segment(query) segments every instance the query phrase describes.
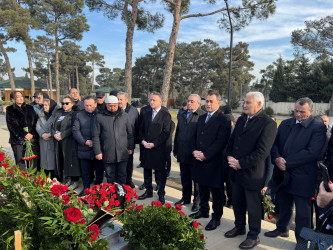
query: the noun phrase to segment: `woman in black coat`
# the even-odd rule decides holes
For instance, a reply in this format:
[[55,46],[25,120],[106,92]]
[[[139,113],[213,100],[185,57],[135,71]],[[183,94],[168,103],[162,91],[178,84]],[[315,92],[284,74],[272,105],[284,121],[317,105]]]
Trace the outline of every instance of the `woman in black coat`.
[[[11,100],[13,100],[13,104],[7,107],[6,112],[6,121],[8,129],[10,133],[9,143],[10,143],[14,154],[16,165],[18,165],[21,170],[25,170],[26,166],[25,161],[21,158],[24,157],[25,151],[24,142],[29,139],[32,143],[32,148],[33,152],[37,157],[32,160],[33,167],[38,167],[38,156],[39,152],[38,147],[38,135],[36,131],[36,124],[38,118],[32,106],[28,105],[24,103],[24,98],[22,93],[18,91],[13,91],[10,95]],[[28,132],[23,130],[24,127],[28,127]]]
[[[79,162],[77,156],[77,145],[72,135],[72,129],[76,114],[77,114],[78,110],[74,104],[74,100],[69,96],[65,96],[62,103],[62,107],[56,112],[52,127],[51,133],[55,140],[56,164],[55,174],[59,181],[63,181],[66,185],[70,185],[74,189],[78,187],[78,181],[81,174],[80,169]],[[63,176],[65,176],[65,181],[63,177]]]

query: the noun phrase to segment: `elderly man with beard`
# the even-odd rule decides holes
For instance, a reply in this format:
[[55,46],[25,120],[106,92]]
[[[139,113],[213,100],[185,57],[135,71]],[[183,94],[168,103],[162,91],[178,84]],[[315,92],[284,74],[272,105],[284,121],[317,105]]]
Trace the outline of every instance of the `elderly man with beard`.
[[126,168],[129,155],[133,154],[134,146],[134,138],[132,132],[132,127],[128,117],[127,113],[123,112],[119,106],[118,98],[114,96],[109,96],[105,99],[106,107],[103,113],[97,114],[93,132],[93,147],[96,159],[103,161],[108,183],[112,183],[116,182],[120,184],[126,184]]

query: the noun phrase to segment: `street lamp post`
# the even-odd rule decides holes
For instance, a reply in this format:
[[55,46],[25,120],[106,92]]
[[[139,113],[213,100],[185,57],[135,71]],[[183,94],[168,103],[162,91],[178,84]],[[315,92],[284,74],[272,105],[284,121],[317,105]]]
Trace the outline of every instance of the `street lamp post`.
[[230,40],[229,57],[229,70],[228,93],[228,104],[231,105],[230,101],[231,89],[231,79],[232,61],[232,56],[233,38],[233,27],[230,13],[229,9],[228,2],[229,1],[225,0],[226,7],[227,9],[228,15],[230,26]]

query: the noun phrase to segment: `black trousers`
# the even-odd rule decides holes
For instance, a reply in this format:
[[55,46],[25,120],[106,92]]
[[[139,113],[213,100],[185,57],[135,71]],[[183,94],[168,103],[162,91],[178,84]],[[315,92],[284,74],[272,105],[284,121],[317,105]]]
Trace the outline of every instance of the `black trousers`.
[[132,183],[133,167],[133,158],[134,150],[132,155],[131,153],[128,158],[126,170],[127,174],[126,172],[126,184],[128,185]]
[[233,182],[232,187],[233,207],[235,219],[235,225],[237,229],[241,230],[245,228],[246,224],[246,210],[248,211],[248,215],[249,231],[247,235],[247,239],[256,239],[261,231],[261,219],[262,215],[261,200],[261,195],[260,190],[256,191],[250,190],[247,189],[235,182]]
[[[37,155],[37,157],[29,161],[26,161],[22,160],[22,156],[23,158],[25,153],[25,149],[24,145],[18,144],[11,144],[12,149],[13,151],[16,164],[17,165],[19,166],[21,170],[26,170],[26,167],[30,167],[30,163],[34,168],[37,167],[37,170],[41,170],[39,168],[39,144],[37,145],[32,145],[32,149],[33,153]],[[27,166],[26,164],[27,162]]]
[[212,193],[213,204],[212,205],[213,210],[212,219],[216,220],[220,220],[223,214],[223,210],[224,196],[223,198],[224,189],[222,188],[214,188],[199,184],[200,207],[200,211],[204,213],[209,213],[210,207],[209,205],[210,193]]
[[96,174],[96,185],[98,185],[103,182],[104,166],[102,161],[101,160],[93,159],[80,159],[81,172],[81,176],[84,188],[85,189],[89,188],[90,187],[91,177],[91,169],[93,169],[93,174],[95,169]]
[[295,233],[296,239],[298,239],[300,232],[303,227],[311,228],[311,208],[312,204],[311,202],[311,198],[306,198],[291,194],[286,192],[280,189],[277,193],[277,198],[279,203],[279,207],[280,217],[277,223],[277,229],[281,232],[285,232],[289,231],[292,219],[293,209],[293,205],[295,202],[296,209],[296,213],[295,222],[296,226],[295,229]]
[[[164,196],[165,194],[166,176],[167,176],[165,168],[161,170],[154,170],[155,172],[155,179],[158,184],[159,184],[158,195],[160,196]],[[151,194],[153,193],[152,178],[152,169],[150,169],[144,168],[144,183],[146,190],[147,193]]]
[[[188,164],[180,163],[180,169],[182,188],[182,198],[186,203],[190,203],[191,202],[192,188],[192,170],[193,166],[192,164]],[[199,184],[194,182],[194,198],[193,203],[197,202],[198,203],[200,202],[199,193]]]

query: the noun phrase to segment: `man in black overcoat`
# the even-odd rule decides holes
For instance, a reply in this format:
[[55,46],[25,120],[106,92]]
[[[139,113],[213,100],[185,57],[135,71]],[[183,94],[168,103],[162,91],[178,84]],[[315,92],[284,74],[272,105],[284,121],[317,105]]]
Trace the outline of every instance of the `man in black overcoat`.
[[140,139],[140,143],[143,147],[141,153],[141,165],[144,169],[144,184],[146,189],[145,193],[138,197],[140,200],[153,197],[152,176],[152,170],[155,169],[155,179],[158,180],[159,188],[158,190],[159,200],[163,205],[165,202],[165,197],[166,171],[165,167],[166,161],[166,144],[168,137],[169,139],[170,131],[171,115],[161,107],[162,101],[161,96],[158,92],[153,92],[150,97],[150,102],[151,110],[145,113],[143,116],[139,134]]
[[[200,108],[200,103],[201,99],[199,95],[195,94],[191,94],[188,98],[186,112],[179,115],[178,120],[174,142],[174,146],[173,153],[180,165],[180,169],[182,188],[182,198],[175,203],[179,205],[189,204],[191,203],[192,189],[192,176],[194,160],[193,153],[192,155],[193,149],[189,145],[193,145],[193,140],[196,136],[197,127],[197,123],[200,116],[205,115],[203,114],[207,113]],[[198,183],[194,183],[194,193],[193,206],[191,211],[196,212],[199,208],[200,197],[199,199],[199,187]]]
[[250,249],[257,245],[260,241],[258,236],[261,229],[261,219],[262,215],[261,202],[261,190],[264,186],[265,182],[265,160],[269,154],[275,138],[277,129],[276,124],[271,118],[266,115],[262,109],[264,102],[264,97],[262,93],[258,92],[250,92],[246,95],[243,106],[244,112],[238,119],[231,137],[228,144],[227,152],[228,163],[230,167],[230,179],[232,183],[232,193],[233,207],[235,218],[235,226],[232,230],[225,232],[225,237],[229,238],[245,234],[246,218],[246,209],[248,213],[249,231],[246,239],[238,247],[242,249]]
[[208,218],[210,209],[209,204],[210,193],[212,193],[213,203],[213,211],[212,218],[205,228],[207,230],[215,230],[220,224],[220,220],[223,213],[223,200],[224,185],[223,178],[224,174],[223,167],[223,151],[227,144],[231,130],[231,121],[222,112],[219,108],[221,101],[221,96],[216,92],[210,92],[206,98],[205,108],[208,113],[199,117],[197,125],[195,140],[194,144],[192,146],[192,152],[195,159],[193,170],[193,180],[199,184],[200,208],[198,212],[197,212],[189,216],[196,219],[201,218]]
[[296,239],[298,239],[302,227],[311,228],[311,209],[312,203],[310,198],[314,196],[317,173],[317,162],[326,141],[326,126],[311,115],[313,111],[313,103],[310,98],[304,97],[295,102],[294,117],[283,121],[279,126],[277,136],[271,151],[271,157],[274,164],[273,180],[274,184],[283,183],[278,186],[277,196],[280,212],[280,217],[277,223],[277,229],[264,234],[268,237],[278,237],[276,236],[288,237],[289,233],[290,221],[292,217],[293,205],[295,202],[296,212],[295,222],[296,226],[295,231]]

